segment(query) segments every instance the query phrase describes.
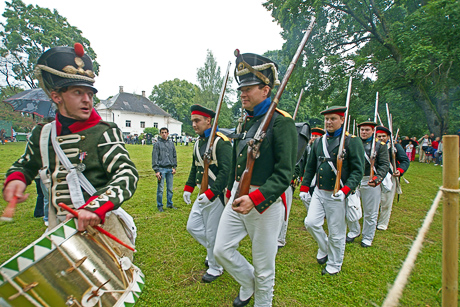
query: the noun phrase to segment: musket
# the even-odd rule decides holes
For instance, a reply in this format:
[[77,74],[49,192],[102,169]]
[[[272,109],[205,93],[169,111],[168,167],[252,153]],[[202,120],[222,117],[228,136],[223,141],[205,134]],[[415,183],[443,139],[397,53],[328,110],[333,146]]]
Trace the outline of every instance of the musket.
[[349,132],[349,128],[351,120],[351,116],[349,115],[348,114],[347,128],[347,132]]
[[302,87],[302,90],[301,90],[297,104],[292,118],[293,118],[294,122],[298,111],[301,100],[304,90]]
[[[250,184],[255,160],[260,156],[260,146],[266,135],[267,130],[281,96],[285,88],[295,66],[306,44],[314,26],[316,18],[312,17],[310,24],[288,68],[281,84],[267,112],[253,138],[248,143],[246,167],[242,174],[234,199],[236,200],[238,197],[249,194]],[[241,56],[238,50],[237,56]]]
[[[374,168],[376,157],[376,127],[374,127],[373,137],[372,142],[371,152],[370,161],[370,174],[369,181],[374,180],[372,179],[374,176]],[[376,94],[375,111],[374,116],[374,120],[375,124],[377,122],[378,110],[378,91]]]
[[355,119],[353,121],[353,135],[355,135],[355,130],[356,126]]
[[336,164],[337,170],[336,179],[334,189],[334,196],[340,190],[343,161],[345,154],[345,144],[346,132],[345,128],[347,124],[351,94],[352,80],[352,76],[350,76],[349,80],[347,96],[346,101],[346,106],[345,121],[343,127],[339,149],[337,157],[337,166]]
[[[390,137],[391,147],[392,162],[393,172],[394,174],[396,170],[396,154],[395,139],[392,138],[393,134],[392,121],[392,115],[390,114],[389,107],[388,103],[386,103],[386,109],[388,121],[389,128],[391,135]],[[400,189],[400,183],[399,178],[396,178],[396,190]],[[398,129],[396,134],[396,138],[399,133],[399,129]],[[398,194],[398,203],[399,201],[399,192]]]
[[222,86],[219,98],[216,109],[214,120],[211,131],[203,158],[204,169],[201,184],[200,190],[200,194],[204,193],[208,188],[209,177],[208,177],[210,161],[212,160],[212,149],[214,142],[217,129],[219,115],[224,98],[230,69],[231,63],[230,61],[228,64],[226,73],[224,77]]

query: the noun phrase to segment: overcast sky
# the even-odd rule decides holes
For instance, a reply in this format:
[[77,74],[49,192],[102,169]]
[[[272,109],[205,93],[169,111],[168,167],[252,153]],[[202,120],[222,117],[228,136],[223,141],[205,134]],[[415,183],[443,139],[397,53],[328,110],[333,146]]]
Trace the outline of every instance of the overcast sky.
[[[251,52],[261,54],[269,50],[281,49],[283,41],[280,35],[281,29],[273,20],[269,12],[262,5],[263,1],[255,0],[234,0],[230,1],[208,0],[185,1],[147,0],[116,1],[86,0],[73,1],[63,0],[22,0],[27,4],[32,4],[51,9],[56,9],[60,15],[66,17],[71,25],[76,26],[90,42],[97,55],[97,60],[101,66],[95,85],[99,89],[98,97],[103,100],[118,92],[119,86],[123,86],[125,92],[141,94],[143,90],[150,95],[154,85],[176,78],[183,79],[196,84],[196,73],[198,68],[204,65],[208,49],[212,51],[224,74],[228,61],[232,61],[231,76],[233,72],[235,59],[233,52],[237,47],[243,53]],[[0,11],[4,13],[5,3],[0,1]]]

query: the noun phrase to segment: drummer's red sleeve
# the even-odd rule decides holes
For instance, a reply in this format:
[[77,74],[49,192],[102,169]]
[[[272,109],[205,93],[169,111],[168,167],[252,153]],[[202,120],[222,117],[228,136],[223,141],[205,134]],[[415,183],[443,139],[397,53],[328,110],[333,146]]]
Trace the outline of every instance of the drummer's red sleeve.
[[[101,220],[102,225],[105,221],[105,217],[106,213],[114,209],[114,204],[110,201],[105,202],[104,204],[94,210],[95,202],[99,201],[98,200],[98,196],[92,196],[84,205],[79,208],[79,209],[83,209],[83,208],[93,212],[98,215]],[[89,206],[88,207],[88,208],[85,207]]]
[[11,181],[15,180],[19,180],[23,182],[27,185],[25,177],[23,173],[18,171],[17,171],[15,172],[14,172],[7,177],[4,183],[4,187]]

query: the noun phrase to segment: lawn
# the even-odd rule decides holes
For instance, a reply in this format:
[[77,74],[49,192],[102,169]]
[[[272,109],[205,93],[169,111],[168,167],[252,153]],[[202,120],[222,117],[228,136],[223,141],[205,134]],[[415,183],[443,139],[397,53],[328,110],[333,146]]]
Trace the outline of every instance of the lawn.
[[[402,183],[403,193],[394,205],[388,231],[377,231],[373,246],[365,249],[359,245],[360,239],[351,244],[347,244],[342,272],[336,276],[320,276],[321,268],[315,261],[317,245],[305,229],[303,221],[306,215],[306,211],[298,196],[297,190],[292,208],[287,236],[287,245],[279,251],[277,258],[274,298],[274,306],[380,306],[385,299],[388,289],[394,281],[441,184],[442,167],[412,162],[406,177],[411,184]],[[239,286],[226,271],[222,277],[210,284],[201,283],[201,276],[205,271],[204,262],[206,249],[193,240],[185,228],[191,206],[182,201],[182,192],[190,167],[193,146],[177,146],[178,166],[174,182],[174,205],[180,209],[159,213],[156,208],[156,179],[151,168],[151,146],[127,145],[130,154],[139,171],[140,179],[135,196],[122,206],[134,217],[138,229],[135,262],[146,276],[146,286],[136,306],[230,306],[238,293]],[[400,302],[400,306],[441,306],[442,270],[442,208],[441,204],[431,226]],[[36,195],[34,184],[26,189],[30,196],[27,202],[18,205],[13,223],[0,222],[0,231],[3,235],[0,241],[0,263],[3,263],[40,236],[45,229],[42,219],[33,218]],[[2,185],[5,171],[24,151],[25,143],[9,143],[0,147],[0,169]],[[240,244],[240,251],[250,259],[250,241],[246,239]],[[2,200],[0,210],[7,205]],[[196,198],[196,190],[192,197]]]

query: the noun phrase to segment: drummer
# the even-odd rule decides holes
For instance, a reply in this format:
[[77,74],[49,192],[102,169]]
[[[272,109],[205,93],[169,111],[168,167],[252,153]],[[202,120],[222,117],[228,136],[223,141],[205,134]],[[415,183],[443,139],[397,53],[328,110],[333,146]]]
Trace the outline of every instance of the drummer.
[[66,219],[66,212],[57,205],[61,202],[78,210],[78,218],[77,229],[82,232],[88,225],[95,226],[104,222],[108,212],[118,208],[125,201],[133,196],[138,182],[138,173],[125,148],[121,131],[116,124],[103,121],[93,107],[93,96],[98,92],[94,85],[94,76],[92,59],[85,54],[83,46],[78,43],[73,47],[54,47],[43,53],[38,60],[35,70],[36,76],[42,88],[56,105],[57,111],[55,121],[47,125],[38,125],[34,128],[27,144],[25,152],[12,166],[7,172],[3,193],[4,200],[10,202],[15,195],[19,203],[25,201],[29,194],[24,194],[26,186],[31,184],[38,172],[50,191],[49,206],[49,230]]

